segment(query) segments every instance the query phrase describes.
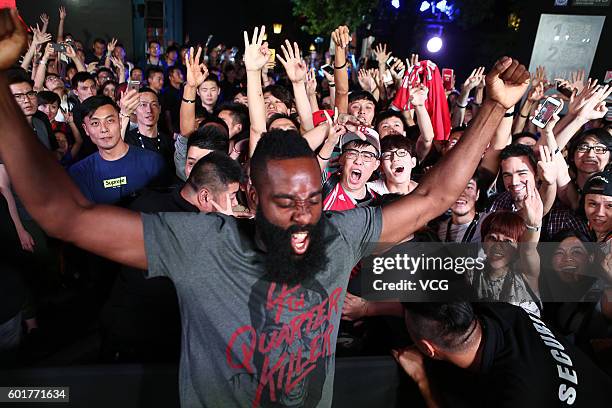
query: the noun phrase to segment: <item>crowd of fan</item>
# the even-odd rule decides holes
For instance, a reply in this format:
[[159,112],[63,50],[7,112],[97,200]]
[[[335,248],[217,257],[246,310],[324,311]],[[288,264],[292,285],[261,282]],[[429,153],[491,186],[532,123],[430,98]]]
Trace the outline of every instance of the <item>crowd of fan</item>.
[[[358,60],[349,57],[352,39],[346,26],[332,32],[335,48],[323,54],[312,52],[304,57],[297,43],[284,42],[272,60],[261,28],[245,38],[244,49],[178,46],[149,40],[147,58],[131,63],[120,41],[95,39],[90,49],[63,29],[67,11],[60,9],[60,27],[55,38],[47,32],[48,16],[41,16],[43,27],[31,27],[29,48],[18,66],[8,72],[11,91],[40,142],[52,151],[85,197],[92,203],[117,205],[143,212],[216,212],[247,218],[255,216],[246,193],[249,184],[248,163],[259,140],[271,129],[297,130],[316,154],[322,171],[323,210],[343,211],[366,206],[380,206],[412,192],[421,178],[451,151],[478,112],[485,93],[485,68],[478,67],[457,87],[443,87],[435,61],[421,61],[415,54],[402,61],[380,44]],[[612,335],[612,299],[608,298],[612,281],[612,256],[608,242],[612,235],[612,174],[608,168],[612,147],[611,117],[606,102],[612,90],[579,72],[566,79],[547,78],[545,68],[537,68],[523,102],[508,110],[475,173],[451,208],[405,242],[481,243],[486,259],[485,270],[466,273],[464,278],[480,299],[502,301],[525,307],[574,343],[609,371],[609,360],[599,357],[611,351],[599,341]],[[94,298],[73,336],[82,336],[94,328],[102,337],[101,360],[124,362],[178,361],[180,330],[179,306],[172,282],[164,277],[145,280],[141,271],[118,265],[46,236],[13,193],[5,167],[0,163],[1,234],[14,242],[22,267],[3,270],[0,303],[0,348],[7,361],[18,364],[28,357],[14,351],[42,335],[52,338],[57,328],[44,325],[58,316],[36,317],[58,292],[85,293]],[[359,267],[351,275],[338,342],[338,355],[387,354],[409,341],[398,307],[366,300],[359,283]],[[544,128],[537,128],[530,119],[549,95],[561,100],[563,106]],[[530,243],[550,243],[540,255]],[[112,112],[119,112],[119,123],[114,123]],[[69,346],[70,338],[58,347]]]

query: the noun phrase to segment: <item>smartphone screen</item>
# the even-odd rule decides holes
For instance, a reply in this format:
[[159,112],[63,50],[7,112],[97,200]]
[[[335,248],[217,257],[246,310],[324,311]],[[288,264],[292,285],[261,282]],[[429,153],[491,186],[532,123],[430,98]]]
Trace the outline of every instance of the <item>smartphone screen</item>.
[[333,68],[328,64],[324,64],[326,65],[321,66],[321,69],[328,73],[328,74],[333,75]]
[[129,81],[128,85],[128,89],[131,90],[139,90],[140,86],[140,81]]
[[557,109],[560,105],[560,102],[553,98],[548,97],[545,101],[538,112],[537,112],[532,121],[535,125],[542,128],[546,126],[546,125],[550,120]]
[[572,89],[565,87],[561,85],[561,82],[559,82],[556,89],[557,89],[558,92],[567,97],[571,97],[572,93]]
[[55,50],[53,51],[65,53],[66,51],[66,45],[64,44],[58,43],[53,43],[52,46],[52,48]]
[[442,73],[443,85],[445,90],[451,90],[452,88],[452,81],[454,73],[453,74],[453,69],[443,68]]
[[269,48],[270,53],[271,51],[269,62],[275,62],[275,53],[276,55],[275,49],[271,48]]

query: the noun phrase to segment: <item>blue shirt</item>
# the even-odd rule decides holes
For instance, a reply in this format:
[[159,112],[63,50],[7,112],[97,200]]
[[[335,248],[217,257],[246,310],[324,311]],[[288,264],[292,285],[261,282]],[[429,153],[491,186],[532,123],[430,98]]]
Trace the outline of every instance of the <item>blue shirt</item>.
[[162,175],[165,169],[164,159],[160,154],[137,147],[130,146],[126,155],[115,161],[104,160],[97,151],[69,168],[69,174],[87,199],[97,204],[113,204],[145,187],[154,180]]

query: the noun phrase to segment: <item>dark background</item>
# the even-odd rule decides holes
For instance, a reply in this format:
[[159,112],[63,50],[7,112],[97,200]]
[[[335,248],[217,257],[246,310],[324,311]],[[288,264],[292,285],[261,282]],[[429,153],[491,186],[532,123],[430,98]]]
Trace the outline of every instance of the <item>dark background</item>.
[[[412,52],[420,53],[422,59],[431,58],[441,67],[455,68],[459,82],[475,67],[481,65],[488,67],[501,55],[510,55],[528,65],[540,17],[542,13],[557,14],[602,15],[606,17],[590,76],[602,79],[606,70],[612,69],[612,59],[610,49],[612,37],[611,7],[556,7],[553,0],[517,0],[495,1],[488,17],[481,22],[468,28],[462,28],[455,22],[446,26],[443,34],[444,45],[442,51],[432,56],[425,50],[426,30],[420,19],[418,10],[419,0],[400,0],[401,5],[398,10],[392,8],[390,0],[380,0],[378,7],[372,11],[373,20],[370,32],[380,41],[388,43],[395,56],[406,57]],[[197,0],[165,0],[166,11],[170,6],[182,8],[182,33],[189,33],[192,43],[204,43],[209,34],[214,35],[211,46],[221,43],[243,49],[243,30],[250,32],[257,25],[266,24],[270,47],[279,48],[280,42],[287,38],[298,41],[304,50],[313,42],[315,36],[307,34],[300,28],[305,22],[292,14],[292,3],[288,0],[268,0],[264,1],[242,0],[207,1]],[[125,44],[129,54],[142,54],[145,34],[135,6],[144,0],[48,0],[42,1],[18,0],[17,4],[24,19],[30,24],[36,22],[38,15],[44,10],[51,16],[50,32],[55,33],[58,19],[57,7],[64,2],[68,10],[66,29],[89,44],[94,37],[99,36],[108,39],[116,35]],[[515,32],[506,27],[509,12],[516,12],[521,19],[520,28]],[[282,33],[278,35],[272,34],[272,23],[283,23]],[[320,33],[324,40],[320,47],[328,48],[330,33]],[[361,39],[366,33],[363,27],[356,35]],[[182,41],[176,33],[174,38],[167,36],[166,40]],[[134,44],[140,45],[135,51]]]
[[[455,68],[460,81],[474,68],[481,65],[489,68],[498,57],[505,55],[513,56],[528,66],[541,14],[605,15],[606,18],[591,71],[591,76],[603,79],[606,70],[612,70],[611,44],[612,36],[612,7],[554,7],[554,0],[516,0],[496,1],[490,17],[481,23],[466,29],[461,28],[457,23],[451,23],[445,29],[443,50],[431,56],[426,49],[425,27],[419,22],[418,6],[421,0],[400,0],[401,6],[397,10],[392,7],[390,0],[381,0],[378,7],[372,13],[376,15],[371,30],[377,41],[387,42],[395,56],[406,57],[413,52],[419,53],[422,58],[432,59],[441,67]],[[190,33],[191,39],[205,40],[211,32],[215,35],[213,43],[221,42],[231,45],[243,46],[242,32],[246,28],[250,33],[255,25],[266,24],[266,28],[271,34],[273,22],[282,22],[283,28],[281,35],[269,34],[268,39],[271,47],[277,48],[279,41],[287,38],[298,40],[303,49],[312,43],[315,36],[307,35],[300,28],[303,22],[291,14],[291,4],[289,0],[275,0],[260,2],[245,0],[206,2],[195,0],[184,0],[184,31]],[[509,12],[516,12],[521,19],[520,28],[516,33],[507,27]],[[320,33],[324,38],[323,46],[328,47],[330,33]],[[365,30],[361,30],[358,34],[363,35]]]

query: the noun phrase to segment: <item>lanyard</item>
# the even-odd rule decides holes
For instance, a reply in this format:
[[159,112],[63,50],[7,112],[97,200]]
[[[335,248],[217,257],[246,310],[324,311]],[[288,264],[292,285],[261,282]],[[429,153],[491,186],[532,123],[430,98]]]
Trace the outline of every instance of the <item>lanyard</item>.
[[[474,218],[469,225],[465,232],[461,241],[463,243],[470,242],[473,237],[474,236],[479,219],[479,213],[476,213]],[[451,237],[450,237],[452,222],[452,218],[448,220],[447,228],[445,242],[451,242]]]

